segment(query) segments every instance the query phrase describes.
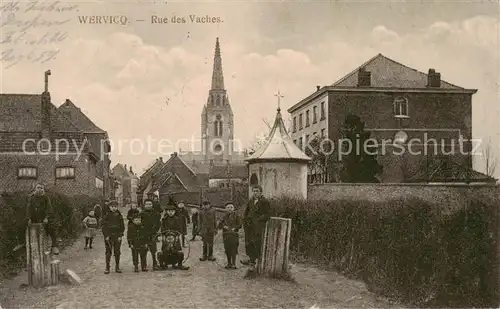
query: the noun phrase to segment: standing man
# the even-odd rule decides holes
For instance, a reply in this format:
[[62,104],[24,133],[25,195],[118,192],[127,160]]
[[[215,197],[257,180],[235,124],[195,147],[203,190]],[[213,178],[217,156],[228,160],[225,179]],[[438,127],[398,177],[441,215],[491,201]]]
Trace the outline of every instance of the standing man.
[[144,209],[141,214],[142,222],[146,228],[145,235],[147,239],[147,246],[149,251],[151,252],[153,264],[153,270],[159,270],[157,261],[156,256],[157,247],[158,231],[160,227],[160,214],[153,209],[153,201],[149,199],[146,199],[144,205]]
[[177,205],[177,215],[179,216],[181,225],[181,231],[182,247],[186,248],[185,242],[185,238],[187,235],[187,225],[190,224],[190,217],[188,212],[183,201],[180,201]]
[[45,186],[41,183],[36,184],[34,192],[30,196],[28,200],[26,212],[28,220],[28,224],[42,223],[47,234],[51,239],[52,249],[52,253],[56,255],[60,253],[57,246],[57,242],[53,212],[51,201],[49,197],[45,193]]
[[250,271],[255,271],[256,260],[260,258],[262,239],[266,223],[270,216],[270,204],[262,195],[262,187],[259,185],[255,185],[252,189],[253,196],[249,201],[245,210],[243,222],[244,222],[245,244],[246,254],[248,255],[250,264]]

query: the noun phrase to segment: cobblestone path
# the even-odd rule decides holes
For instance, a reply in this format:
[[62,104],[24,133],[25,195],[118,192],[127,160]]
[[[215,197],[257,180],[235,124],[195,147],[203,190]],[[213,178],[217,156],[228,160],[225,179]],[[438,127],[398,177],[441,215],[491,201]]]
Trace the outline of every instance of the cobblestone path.
[[[189,258],[185,264],[191,268],[187,271],[170,270],[142,273],[133,273],[130,250],[125,242],[122,245],[122,275],[112,272],[108,275],[104,275],[104,246],[101,234],[94,241],[96,246],[90,251],[84,251],[83,239],[76,241],[74,245],[61,253],[62,267],[74,270],[84,282],[78,287],[64,284],[39,290],[20,288],[20,284],[27,283],[27,274],[24,273],[13,279],[0,282],[0,306],[4,308],[55,308],[59,309],[100,308],[203,308],[211,309],[221,308],[310,308],[314,305],[318,308],[397,308],[367,291],[363,283],[350,280],[338,274],[296,264],[292,268],[296,283],[259,278],[250,280],[243,279],[246,269],[240,265],[238,270],[224,270],[225,260],[221,236],[217,237],[215,247],[217,262],[200,262],[201,243],[199,239],[191,243],[191,250]],[[245,249],[240,240],[240,252]],[[151,263],[150,254],[147,263]]]

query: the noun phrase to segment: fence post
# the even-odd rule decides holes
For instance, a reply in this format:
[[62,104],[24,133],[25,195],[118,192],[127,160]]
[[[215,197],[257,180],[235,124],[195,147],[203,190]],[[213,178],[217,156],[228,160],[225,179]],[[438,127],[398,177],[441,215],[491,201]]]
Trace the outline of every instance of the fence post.
[[46,285],[47,276],[46,269],[48,258],[45,254],[45,235],[43,225],[39,223],[35,224],[29,224],[26,231],[26,244],[27,258],[28,280],[30,286],[38,288]]
[[258,274],[281,279],[291,279],[291,275],[289,269],[289,250],[292,220],[288,218],[271,217],[266,224],[266,226],[262,243],[261,257],[258,262],[257,269]]

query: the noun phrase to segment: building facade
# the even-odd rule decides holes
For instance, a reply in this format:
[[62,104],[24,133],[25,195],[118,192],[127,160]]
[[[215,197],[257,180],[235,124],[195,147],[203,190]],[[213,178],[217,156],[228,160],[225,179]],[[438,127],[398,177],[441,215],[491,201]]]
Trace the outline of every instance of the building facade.
[[126,164],[117,163],[112,170],[112,175],[115,181],[119,183],[120,190],[118,192],[119,194],[114,197],[120,205],[126,205],[130,203],[137,204],[138,202],[138,194],[137,194],[139,182],[139,178],[133,171],[131,165],[128,169]]
[[[379,178],[383,182],[404,182],[408,181],[437,162],[439,166],[446,165],[457,165],[466,170],[473,170],[471,157],[467,152],[471,150],[472,126],[472,97],[477,90],[463,88],[441,80],[441,74],[430,68],[427,74],[417,71],[379,54],[330,86],[318,87],[316,91],[287,110],[293,118],[292,138],[303,150],[314,135],[323,136],[329,139],[338,150],[345,119],[347,115],[357,115],[365,124],[365,130],[371,132],[371,137],[377,141],[379,163],[383,166],[383,171]],[[341,164],[342,158],[335,153],[337,157]],[[428,170],[429,178],[433,171]],[[315,179],[322,179],[317,177],[309,177]]]
[[41,94],[0,94],[0,107],[2,111],[0,115],[0,191],[8,192],[33,190],[36,183],[44,183],[47,189],[60,192],[67,195],[86,195],[104,198],[104,181],[99,167],[101,154],[91,147],[84,131],[53,104],[48,89],[48,77],[51,71],[47,71],[45,75],[45,91]]

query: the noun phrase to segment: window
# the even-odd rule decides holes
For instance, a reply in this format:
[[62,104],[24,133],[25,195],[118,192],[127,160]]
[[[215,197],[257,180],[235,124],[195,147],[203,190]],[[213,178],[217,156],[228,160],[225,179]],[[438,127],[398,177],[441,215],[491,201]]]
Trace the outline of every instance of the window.
[[324,120],[325,118],[325,102],[322,102],[321,105],[321,116],[320,120]]
[[18,178],[29,179],[36,179],[37,177],[37,168],[35,167],[20,167],[18,170]]
[[298,146],[301,150],[302,148],[302,138],[301,136],[298,140]]
[[302,112],[299,116],[299,130],[303,129],[303,115]]
[[409,117],[408,110],[408,101],[406,98],[402,97],[399,97],[394,100],[394,113],[395,117],[404,118],[405,118]]
[[96,184],[96,188],[101,189],[104,187],[103,179],[102,181],[101,179],[96,177],[95,180]]
[[305,137],[305,142],[306,144],[309,140],[309,134],[306,134]]
[[297,144],[297,139],[293,140],[293,142],[296,146]]
[[221,115],[217,115],[216,118],[216,120],[214,122],[214,135],[217,137],[221,137],[223,133],[223,123],[221,119],[222,119]]
[[314,106],[313,109],[313,123],[317,123],[317,106]]
[[294,117],[293,120],[293,132],[296,132],[297,128],[296,117]]
[[325,137],[325,129],[322,129],[321,132],[321,136],[322,138]]
[[310,119],[309,110],[307,110],[306,113],[306,127],[309,127],[310,125]]
[[75,177],[75,173],[74,167],[56,167],[56,178],[58,179],[62,179],[73,178]]

